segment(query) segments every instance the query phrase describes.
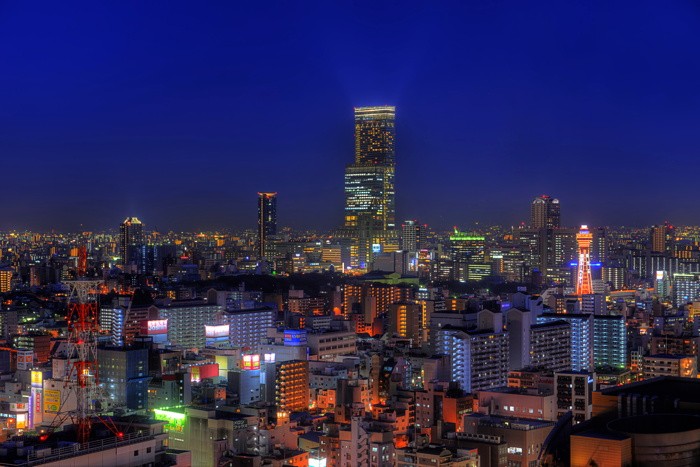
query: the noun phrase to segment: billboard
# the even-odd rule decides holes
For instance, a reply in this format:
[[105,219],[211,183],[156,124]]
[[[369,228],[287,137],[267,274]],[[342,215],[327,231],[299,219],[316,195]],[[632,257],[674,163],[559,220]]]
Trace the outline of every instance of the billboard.
[[50,413],[58,413],[61,403],[61,395],[60,391],[56,390],[44,390],[44,411]]
[[33,370],[32,372],[31,370],[31,387],[35,387],[42,388],[43,386],[43,373],[40,371]]
[[230,328],[228,324],[224,325],[215,325],[213,326],[209,325],[205,325],[205,338],[213,338],[228,337]]
[[284,330],[284,346],[302,346],[306,345],[307,341],[307,335],[306,331],[302,330]]
[[168,330],[168,319],[163,319],[161,320],[150,320],[146,321],[146,335],[152,335],[167,334]]
[[190,367],[191,377],[191,382],[199,382],[206,378],[215,378],[219,376],[219,365],[216,363],[212,363],[208,364],[200,365],[195,365]]
[[243,355],[242,360],[242,369],[247,370],[260,370],[260,355],[255,354],[253,355]]

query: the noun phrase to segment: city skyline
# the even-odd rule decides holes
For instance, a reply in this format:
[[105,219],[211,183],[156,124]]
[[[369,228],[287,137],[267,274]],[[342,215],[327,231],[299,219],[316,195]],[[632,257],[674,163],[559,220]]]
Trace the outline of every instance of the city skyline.
[[[195,12],[174,3],[165,16],[158,6],[115,8],[95,4],[83,10],[51,6],[38,12],[22,4],[5,5],[0,37],[9,45],[0,55],[10,72],[1,74],[0,149],[3,157],[7,201],[0,206],[0,229],[103,229],[134,212],[154,225],[177,229],[243,228],[256,223],[249,206],[259,190],[280,192],[279,224],[328,230],[342,224],[343,168],[352,157],[352,107],[370,105],[396,105],[396,219],[416,219],[439,228],[472,223],[515,225],[529,217],[521,205],[540,193],[554,194],[568,207],[562,221],[568,225],[650,225],[666,220],[679,224],[700,224],[690,208],[700,200],[687,184],[657,180],[660,161],[671,167],[693,167],[696,143],[698,65],[688,59],[699,47],[697,12],[681,4],[624,6],[484,4],[395,8],[385,4],[368,8],[361,2],[307,7],[205,6]],[[27,174],[29,166],[42,170],[40,177]]]
[[467,2],[376,1],[56,3],[0,2],[0,291],[0,466],[77,465],[188,467],[571,467],[700,464],[700,191],[679,174],[696,172],[700,113],[700,7],[693,4],[478,0]]

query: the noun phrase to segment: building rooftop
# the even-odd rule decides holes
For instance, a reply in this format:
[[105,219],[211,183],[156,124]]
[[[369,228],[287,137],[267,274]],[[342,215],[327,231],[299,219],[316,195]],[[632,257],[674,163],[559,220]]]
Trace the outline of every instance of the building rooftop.
[[666,359],[677,360],[694,357],[695,356],[689,355],[667,354],[652,354],[654,355],[650,355],[644,356],[645,359],[652,358]]
[[465,418],[478,419],[478,424],[517,430],[530,430],[544,428],[554,426],[556,422],[550,421],[528,419],[513,417],[505,417],[493,415],[489,415],[478,413],[472,413]]
[[700,379],[675,377],[669,376],[664,376],[619,386],[615,386],[601,390],[601,394],[609,396],[618,396],[624,394],[634,394],[640,396],[666,396],[673,397],[685,402],[700,403]]
[[540,391],[537,389],[526,388],[510,387],[499,387],[486,390],[482,390],[477,392],[484,393],[488,393],[488,392],[504,394],[513,394],[529,396],[537,397],[554,395],[552,391]]
[[572,436],[579,436],[583,437],[599,439],[616,440],[624,440],[630,437],[624,434],[608,431],[587,430],[583,432],[577,433],[572,433]]
[[538,329],[552,327],[556,327],[565,325],[566,326],[570,326],[570,325],[567,321],[563,320],[557,320],[555,321],[551,321],[551,322],[535,324],[531,325],[531,329]]

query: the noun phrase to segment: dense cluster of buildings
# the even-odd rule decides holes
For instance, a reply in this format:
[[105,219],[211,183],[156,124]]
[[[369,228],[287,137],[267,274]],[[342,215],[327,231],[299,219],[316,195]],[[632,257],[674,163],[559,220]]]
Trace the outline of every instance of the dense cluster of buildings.
[[117,232],[64,234],[0,233],[0,464],[27,465],[359,466],[435,466],[648,465],[656,461],[685,466],[700,464],[700,381],[698,377],[700,310],[700,228],[661,224],[645,229],[564,227],[560,200],[543,194],[532,200],[528,225],[439,232],[415,220],[397,223],[395,196],[395,108],[386,106],[355,109],[355,161],[346,167],[344,226],[325,234],[277,228],[277,192],[258,192],[258,229],[234,233],[163,233],[148,229],[136,216],[123,220]]

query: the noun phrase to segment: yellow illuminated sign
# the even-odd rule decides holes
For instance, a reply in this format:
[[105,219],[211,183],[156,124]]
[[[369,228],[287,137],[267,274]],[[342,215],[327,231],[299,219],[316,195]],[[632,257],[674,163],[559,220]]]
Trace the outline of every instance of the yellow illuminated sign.
[[36,387],[41,387],[43,382],[43,373],[40,371],[31,371],[31,386]]
[[60,391],[56,390],[44,390],[44,411],[50,413],[56,413],[59,411],[61,399],[61,395]]

